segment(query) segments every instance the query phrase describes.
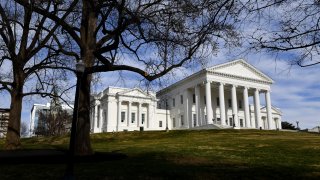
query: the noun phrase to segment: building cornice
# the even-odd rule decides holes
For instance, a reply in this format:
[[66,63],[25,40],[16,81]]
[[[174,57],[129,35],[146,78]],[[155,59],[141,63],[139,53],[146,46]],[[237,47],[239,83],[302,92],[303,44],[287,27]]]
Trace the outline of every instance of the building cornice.
[[202,74],[205,74],[206,73],[206,69],[203,69],[199,71],[175,83],[161,90],[156,93],[158,96],[169,91],[174,88],[186,82],[190,81],[194,79]]
[[266,81],[250,78],[239,76],[223,73],[210,71],[209,71],[206,72],[211,75],[217,75],[215,76],[230,78],[240,80],[251,82],[264,84],[268,85],[272,84],[272,82]]

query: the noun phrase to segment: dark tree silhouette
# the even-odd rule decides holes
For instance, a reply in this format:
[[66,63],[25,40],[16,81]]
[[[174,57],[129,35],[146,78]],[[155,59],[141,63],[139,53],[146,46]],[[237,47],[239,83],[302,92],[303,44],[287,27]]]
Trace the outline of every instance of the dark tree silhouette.
[[284,121],[281,122],[282,128],[283,129],[297,130],[296,129],[296,127],[292,124],[288,122]]
[[[53,51],[55,44],[53,36],[60,25],[55,23],[46,17],[39,14],[34,13],[32,5],[21,6],[13,1],[2,1],[0,5],[0,65],[1,69],[10,69],[10,72],[0,72],[0,90],[7,90],[11,96],[10,113],[6,138],[5,149],[16,149],[20,147],[20,133],[21,117],[22,101],[24,96],[33,95],[52,96],[52,88],[55,84],[55,79],[65,77],[67,77],[61,72],[52,71],[47,69],[57,69],[57,67],[67,67],[65,60],[61,61],[57,55],[57,50]],[[32,81],[33,86],[28,89],[24,86],[28,81]],[[48,3],[45,7],[46,10],[50,9],[52,3]],[[63,19],[69,14],[67,13],[60,18]]]
[[320,58],[320,51],[319,47],[320,43],[320,3],[316,0],[279,0],[277,1],[271,0],[265,1],[251,1],[247,7],[254,17],[254,22],[258,24],[256,31],[253,33],[251,45],[254,49],[263,50],[273,53],[286,53],[290,56],[291,64],[295,64],[304,67],[315,65],[320,63],[319,56]]
[[[86,68],[82,80],[79,95],[79,116],[77,128],[76,154],[83,155],[92,153],[89,134],[90,130],[90,121],[89,117],[91,74],[97,72],[120,71],[131,71],[139,74],[147,80],[151,81],[164,75],[173,69],[194,61],[198,61],[210,52],[218,50],[221,46],[235,45],[239,44],[238,34],[235,27],[242,7],[242,3],[234,0],[219,1],[215,0],[188,0],[184,1],[158,0],[119,0],[101,1],[97,0],[53,1],[37,1],[15,0],[20,4],[26,7],[31,7],[36,12],[60,25],[66,36],[65,38],[56,38],[63,44],[69,43],[68,48],[64,48],[64,53],[84,61]],[[69,4],[76,5],[71,9],[67,9]],[[61,19],[66,13],[70,14],[65,19]],[[51,3],[51,8],[47,9],[49,3]]]

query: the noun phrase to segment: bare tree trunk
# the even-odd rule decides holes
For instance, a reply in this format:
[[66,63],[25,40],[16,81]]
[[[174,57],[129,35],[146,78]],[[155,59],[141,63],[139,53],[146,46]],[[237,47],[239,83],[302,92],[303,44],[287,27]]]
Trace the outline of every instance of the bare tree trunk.
[[20,138],[21,115],[23,92],[22,90],[21,83],[16,83],[16,87],[14,87],[11,93],[11,98],[10,113],[6,138],[5,147],[5,149],[9,150],[13,150],[18,149],[21,147]]
[[93,154],[93,152],[90,141],[90,87],[91,79],[90,75],[85,75],[82,79],[81,85],[79,91],[79,106],[77,128],[76,140],[75,149],[75,154],[78,155],[89,155]]
[[[84,74],[82,78],[81,85],[79,91],[79,104],[78,109],[79,107],[76,137],[75,152],[76,155],[89,155],[94,153],[91,146],[90,137],[90,97],[91,75]],[[91,67],[94,63],[95,57],[93,53],[95,49],[96,45],[96,37],[95,32],[97,25],[97,14],[95,11],[94,4],[89,0],[83,0],[82,16],[80,32],[83,45],[81,49],[81,57],[86,67]]]

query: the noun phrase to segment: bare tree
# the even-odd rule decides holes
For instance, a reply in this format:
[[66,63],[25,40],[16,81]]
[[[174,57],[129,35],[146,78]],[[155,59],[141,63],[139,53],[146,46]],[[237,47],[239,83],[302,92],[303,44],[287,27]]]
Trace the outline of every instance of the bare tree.
[[[55,32],[59,26],[49,19],[33,12],[32,5],[22,6],[12,1],[1,1],[0,6],[0,36],[1,40],[0,47],[0,68],[3,69],[10,68],[9,74],[0,72],[0,90],[6,90],[11,94],[10,115],[5,146],[6,149],[16,149],[20,147],[20,134],[21,116],[22,100],[25,96],[38,94],[44,96],[52,96],[52,88],[55,84],[57,77],[66,77],[60,72],[58,73],[52,70],[60,66],[60,67],[65,66],[66,62],[59,59],[57,55],[57,50],[53,50],[56,44],[53,37]],[[28,89],[25,85],[28,80],[33,84]],[[45,8],[48,10],[51,6],[50,2]]]
[[[223,45],[239,45],[239,39],[235,27],[239,13],[242,7],[238,1],[232,0],[219,1],[215,0],[188,0],[184,1],[170,0],[113,0],[109,1],[89,0],[76,0],[71,2],[76,3],[75,8],[67,10],[62,3],[47,9],[46,8],[51,1],[32,2],[25,0],[15,0],[25,7],[32,6],[34,11],[52,20],[61,26],[71,39],[69,46],[73,45],[73,49],[64,49],[72,56],[78,55],[84,62],[86,67],[80,87],[79,116],[77,129],[76,154],[83,155],[92,153],[89,134],[90,130],[90,119],[89,115],[91,74],[97,72],[120,71],[129,71],[137,73],[147,80],[151,81],[164,75],[174,69],[192,61],[198,61],[206,52],[217,51]],[[61,19],[62,14],[71,13],[66,20]],[[63,2],[68,4],[68,0]]]
[[56,136],[65,134],[69,131],[72,118],[71,112],[69,112],[60,108],[59,109],[55,109],[51,107],[49,110],[45,111],[40,111],[39,114],[38,119],[38,123],[35,129],[35,133],[36,135],[49,136]]
[[22,122],[21,125],[21,129],[20,133],[22,137],[27,137],[28,135],[28,127],[26,122]]
[[251,47],[258,50],[266,50],[272,53],[286,53],[290,56],[291,64],[296,64],[302,67],[315,65],[320,63],[319,57],[320,51],[319,46],[320,42],[320,38],[319,34],[320,30],[320,3],[316,0],[281,0],[277,1],[271,0],[266,1],[253,1],[248,8],[249,10],[255,18],[255,23],[260,22],[255,32],[253,33],[252,38]]

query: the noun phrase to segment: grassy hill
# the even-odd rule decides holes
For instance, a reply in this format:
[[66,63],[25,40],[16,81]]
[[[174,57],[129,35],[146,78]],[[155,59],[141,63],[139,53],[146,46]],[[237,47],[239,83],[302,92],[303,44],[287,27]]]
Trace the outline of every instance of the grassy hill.
[[[240,178],[249,179],[320,179],[320,138],[319,134],[271,131],[241,130],[205,130],[201,131],[180,131],[160,132],[129,132],[92,134],[92,145],[97,154],[111,152],[125,155],[124,158],[116,159],[94,160],[83,162],[79,162],[75,165],[76,175],[79,179],[200,179],[236,179]],[[17,164],[6,164],[0,163],[0,179],[60,179],[63,175],[65,167],[64,163],[26,163],[22,162]],[[22,139],[24,149],[67,149],[68,137],[58,137],[44,138],[36,138]],[[3,140],[0,140],[0,149],[3,145]]]

